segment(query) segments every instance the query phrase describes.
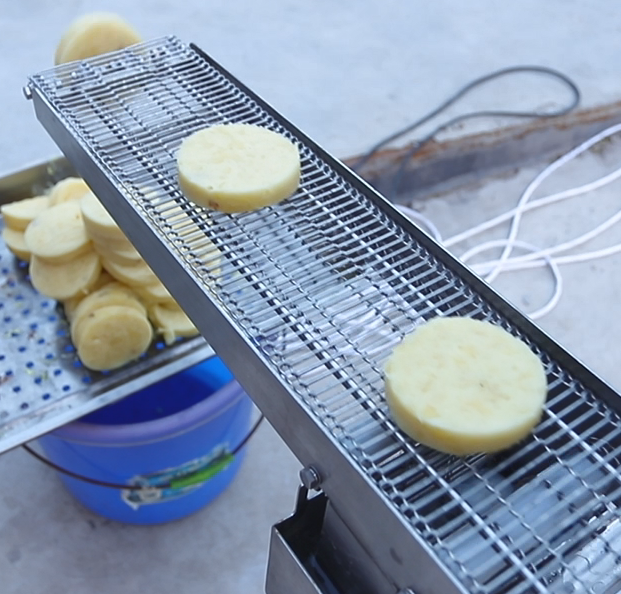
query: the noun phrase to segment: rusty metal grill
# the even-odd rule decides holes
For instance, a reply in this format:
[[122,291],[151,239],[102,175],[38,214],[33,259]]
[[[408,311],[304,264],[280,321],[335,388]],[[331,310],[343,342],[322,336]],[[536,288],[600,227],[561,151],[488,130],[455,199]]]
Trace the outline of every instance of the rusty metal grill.
[[[260,378],[244,372],[246,365],[270,375],[287,396],[278,406],[288,407],[288,397],[297,402],[371,487],[370,493],[400,516],[412,537],[455,579],[455,591],[490,592],[596,592],[613,586],[621,543],[617,528],[621,487],[618,474],[621,439],[619,416],[611,406],[615,395],[529,324],[364,185],[198,49],[170,36],[102,57],[59,67],[32,77],[29,86],[39,118],[85,178],[99,191],[103,201],[207,338],[235,372],[260,384]],[[502,454],[461,459],[435,452],[405,438],[391,421],[383,395],[382,367],[393,346],[419,322],[437,315],[473,316],[498,323],[530,344],[548,369],[549,397],[543,420],[529,440]],[[197,208],[184,199],[177,186],[175,153],[183,138],[201,127],[224,122],[256,123],[278,131],[298,143],[302,159],[302,183],[296,194],[281,205],[231,216]],[[330,498],[347,500],[346,487],[335,482]],[[590,385],[607,392],[607,400],[595,395]],[[412,584],[425,568],[412,568]]]

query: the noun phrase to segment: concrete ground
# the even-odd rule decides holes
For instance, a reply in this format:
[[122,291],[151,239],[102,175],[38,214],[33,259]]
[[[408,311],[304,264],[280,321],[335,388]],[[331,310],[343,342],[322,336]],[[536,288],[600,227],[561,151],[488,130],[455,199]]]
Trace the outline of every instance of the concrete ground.
[[[341,158],[359,153],[380,137],[429,110],[460,85],[474,77],[500,67],[520,63],[551,65],[574,77],[583,92],[583,105],[590,106],[620,99],[621,65],[617,57],[621,12],[615,0],[591,3],[527,0],[518,3],[439,1],[433,3],[365,0],[340,2],[254,1],[173,2],[161,0],[121,2],[21,0],[0,6],[0,48],[2,75],[0,95],[0,175],[58,154],[20,92],[29,74],[52,66],[54,50],[63,29],[75,15],[95,9],[118,10],[148,38],[173,33],[188,41],[194,41],[321,144]],[[145,528],[115,524],[88,513],[65,492],[55,474],[19,450],[0,456],[0,587],[3,594],[67,594],[136,592],[197,594],[212,591],[221,593],[262,592],[270,526],[292,510],[299,465],[267,424],[253,440],[246,463],[234,484],[219,500],[193,517],[169,525]],[[621,384],[616,355],[621,332],[615,323],[620,286],[617,258],[567,268],[566,292],[557,311],[540,323],[618,388]],[[496,211],[510,208],[535,171],[529,170],[501,183],[425,204],[425,211],[447,235]],[[599,223],[614,206],[618,184],[603,194],[605,199],[570,203],[559,217],[529,219],[526,234],[543,243],[578,231],[577,225]],[[463,109],[485,106],[521,108],[538,107],[565,99],[556,86],[523,76],[474,95],[463,104]],[[547,275],[501,277],[499,288],[526,309],[549,290]],[[593,177],[618,164],[621,152],[615,149],[597,160],[582,163]],[[553,183],[568,188],[578,180],[570,166]],[[607,236],[610,244],[621,239],[618,227]]]

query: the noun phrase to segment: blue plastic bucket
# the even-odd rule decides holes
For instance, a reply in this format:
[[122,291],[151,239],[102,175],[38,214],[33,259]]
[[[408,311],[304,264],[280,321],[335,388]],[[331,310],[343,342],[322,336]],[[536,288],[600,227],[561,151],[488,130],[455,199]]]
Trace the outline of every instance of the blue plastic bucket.
[[212,478],[201,484],[188,484],[215,460],[221,460],[223,452],[233,450],[250,431],[251,401],[221,361],[214,357],[204,362],[43,436],[38,440],[51,461],[73,472],[97,480],[126,485],[144,485],[152,488],[138,490],[118,489],[96,485],[61,474],[61,478],[68,490],[88,508],[108,518],[123,522],[142,524],[160,523],[185,517],[208,504],[226,488],[239,470],[243,456],[243,450]]

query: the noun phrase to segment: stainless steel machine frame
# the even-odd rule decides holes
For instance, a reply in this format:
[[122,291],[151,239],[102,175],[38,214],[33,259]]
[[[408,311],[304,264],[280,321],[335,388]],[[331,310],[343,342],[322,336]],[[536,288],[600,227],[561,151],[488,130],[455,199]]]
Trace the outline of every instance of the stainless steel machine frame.
[[[618,395],[359,179],[195,46],[167,37],[86,61],[69,64],[32,76],[26,90],[39,119],[77,170],[85,178],[151,266],[306,468],[296,514],[273,529],[267,591],[326,592],[567,592],[608,591],[617,584],[619,506],[621,491],[618,469],[621,440]],[[497,323],[525,341],[540,356],[548,374],[549,394],[543,419],[529,439],[501,455],[459,458],[437,453],[405,437],[392,422],[383,397],[382,364],[396,343],[422,321],[437,315],[472,316]],[[177,185],[175,153],[182,139],[201,127],[224,122],[252,122],[282,133],[298,144],[302,159],[302,183],[294,196],[277,206],[232,216],[204,210],[186,201]],[[306,488],[322,490],[320,494],[308,500]]]

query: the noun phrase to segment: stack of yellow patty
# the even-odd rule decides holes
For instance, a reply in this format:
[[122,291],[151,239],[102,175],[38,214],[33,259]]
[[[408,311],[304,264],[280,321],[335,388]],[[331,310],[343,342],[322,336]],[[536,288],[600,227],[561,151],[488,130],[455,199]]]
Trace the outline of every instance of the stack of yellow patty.
[[24,231],[25,245],[31,255],[29,269],[33,286],[40,292],[54,299],[62,301],[88,292],[97,280],[101,271],[101,263],[98,255],[94,250],[83,222],[79,200],[68,200],[54,205],[50,197],[49,206],[36,215]]
[[79,178],[68,178],[57,183],[48,194],[4,205],[0,209],[5,225],[1,235],[7,246],[18,258],[30,262],[29,270],[33,286],[41,293],[62,303],[71,328],[71,336],[83,365],[96,370],[115,369],[139,357],[148,347],[154,336],[153,326],[169,345],[179,337],[194,336],[198,331],[83,180]]
[[0,206],[0,212],[4,221],[4,226],[2,230],[2,239],[9,249],[20,259],[29,262],[31,258],[31,254],[26,244],[25,237],[25,231],[29,224],[40,212],[49,207],[50,201],[49,196],[38,196]]
[[116,280],[128,286],[147,307],[148,316],[158,332],[162,334],[167,344],[174,342],[179,337],[192,336],[198,333],[195,327],[164,286],[123,233],[109,213],[91,191],[81,199],[82,212],[85,224],[96,251],[100,255],[103,268]]
[[118,282],[107,282],[101,287],[84,297],[77,305],[71,316],[71,338],[84,365],[92,369],[115,369],[137,358],[147,349],[153,338],[153,331],[146,314],[146,309],[132,290]]

